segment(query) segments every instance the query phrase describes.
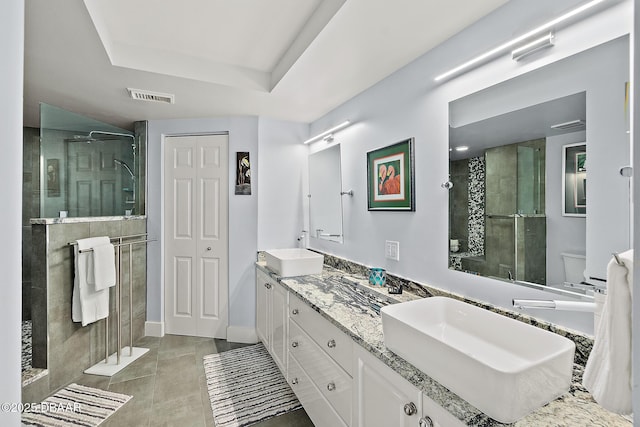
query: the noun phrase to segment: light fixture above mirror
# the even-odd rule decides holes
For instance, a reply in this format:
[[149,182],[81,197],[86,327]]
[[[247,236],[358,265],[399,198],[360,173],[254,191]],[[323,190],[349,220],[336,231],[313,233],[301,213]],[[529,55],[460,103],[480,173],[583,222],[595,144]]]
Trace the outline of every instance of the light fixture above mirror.
[[303,142],[304,144],[308,144],[322,139],[328,142],[333,142],[333,133],[339,130],[341,130],[349,126],[352,123],[348,120],[343,122],[317,135],[310,138]]
[[[529,31],[479,55],[433,78],[436,82],[441,81],[458,74],[482,63],[524,42],[527,43],[516,50],[525,48],[536,43],[544,43],[544,38],[532,39],[542,32],[556,28],[559,24],[564,23],[577,16],[582,14],[600,4],[609,0],[592,0],[561,15]],[[546,39],[553,38],[553,36],[546,35]]]

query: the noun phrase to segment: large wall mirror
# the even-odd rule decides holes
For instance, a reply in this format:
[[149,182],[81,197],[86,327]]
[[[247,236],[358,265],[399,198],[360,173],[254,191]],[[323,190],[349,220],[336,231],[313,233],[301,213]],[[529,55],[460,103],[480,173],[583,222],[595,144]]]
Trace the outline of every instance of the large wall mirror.
[[310,237],[342,243],[343,239],[342,207],[341,158],[340,145],[335,145],[321,151],[309,155],[309,205]]
[[449,268],[560,293],[590,294],[594,287],[605,287],[606,267],[613,254],[630,248],[630,180],[620,175],[620,168],[630,163],[628,86],[629,78],[629,37],[622,37],[491,87],[453,101],[449,104],[450,130],[450,156],[449,245]]

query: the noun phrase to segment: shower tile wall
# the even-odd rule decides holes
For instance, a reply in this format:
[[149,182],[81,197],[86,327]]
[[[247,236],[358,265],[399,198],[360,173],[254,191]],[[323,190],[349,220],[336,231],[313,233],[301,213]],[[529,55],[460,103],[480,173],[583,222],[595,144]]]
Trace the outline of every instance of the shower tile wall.
[[31,320],[31,295],[32,267],[31,262],[32,240],[30,219],[39,217],[40,205],[40,193],[39,189],[40,173],[39,167],[40,147],[40,133],[38,128],[23,128],[23,180],[22,215],[22,320]]
[[469,190],[468,201],[468,210],[469,214],[468,225],[468,251],[471,255],[478,256],[483,255],[485,251],[485,174],[486,166],[484,157],[474,157],[469,160],[469,171],[468,186]]
[[450,162],[450,178],[454,185],[450,192],[450,238],[460,240],[460,250],[457,254],[450,253],[450,268],[461,270],[469,269],[468,263],[474,263],[473,270],[483,269],[480,257],[484,256],[485,240],[485,162],[483,157],[474,157]]
[[[51,224],[33,224],[34,252],[34,263],[32,296],[33,300],[33,366],[48,369],[49,375],[45,378],[49,385],[44,389],[52,392],[77,377],[86,369],[104,358],[105,349],[104,320],[83,327],[71,321],[71,308],[74,267],[72,248],[68,243],[81,238],[106,235],[110,237],[146,233],[146,219],[131,219],[122,220]],[[134,341],[143,336],[146,313],[146,247],[140,244],[133,251],[133,317]],[[128,250],[124,250],[122,262],[123,267],[122,330],[123,346],[128,345],[129,305],[129,255]],[[111,354],[117,347],[116,338],[116,315],[111,315],[109,319],[110,339],[109,346]],[[115,313],[115,293],[112,287],[110,302],[110,313]],[[23,399],[36,399],[40,396],[24,396],[23,390]]]
[[469,192],[467,188],[469,185],[469,163],[468,158],[450,162],[450,179],[453,184],[453,188],[449,192],[450,200],[450,231],[449,235],[451,239],[458,239],[460,243],[460,252],[467,252],[469,213]]

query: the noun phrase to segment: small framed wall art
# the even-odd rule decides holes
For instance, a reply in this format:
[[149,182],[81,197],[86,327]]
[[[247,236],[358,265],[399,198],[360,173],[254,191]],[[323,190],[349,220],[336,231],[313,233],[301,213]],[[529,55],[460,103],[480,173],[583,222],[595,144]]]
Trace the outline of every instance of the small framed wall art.
[[413,137],[389,146],[368,152],[367,157],[368,210],[405,211],[415,211],[414,166]]
[[236,152],[236,174],[235,195],[251,195],[251,176],[250,159],[249,152]]

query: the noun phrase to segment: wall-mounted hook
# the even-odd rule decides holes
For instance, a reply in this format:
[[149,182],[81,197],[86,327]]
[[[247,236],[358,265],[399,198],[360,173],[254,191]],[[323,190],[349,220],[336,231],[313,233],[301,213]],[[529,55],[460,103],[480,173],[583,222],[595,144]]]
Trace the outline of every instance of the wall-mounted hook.
[[344,196],[342,195],[347,195],[352,196],[354,195],[353,190],[350,190],[346,191],[342,191],[341,190],[340,195]]
[[442,189],[443,188],[448,189],[446,190],[450,190],[452,189],[454,185],[452,181],[447,181],[441,184]]
[[633,175],[633,167],[631,166],[624,166],[619,169],[619,171],[620,175],[624,177],[632,177]]

